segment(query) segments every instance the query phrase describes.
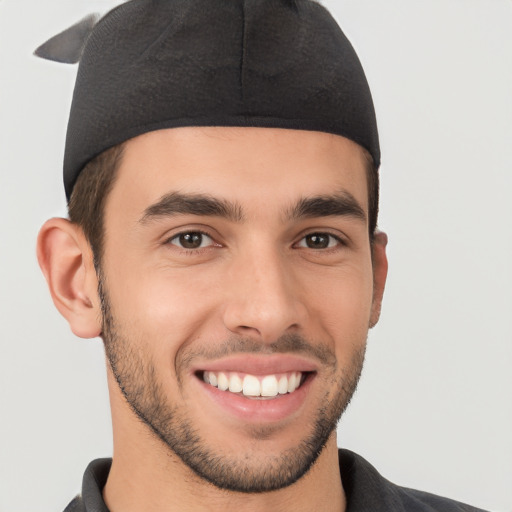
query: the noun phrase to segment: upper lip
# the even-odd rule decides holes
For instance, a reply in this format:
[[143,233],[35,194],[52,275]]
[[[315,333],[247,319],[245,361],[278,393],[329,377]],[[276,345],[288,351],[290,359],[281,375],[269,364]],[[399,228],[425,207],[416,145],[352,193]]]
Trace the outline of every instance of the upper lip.
[[220,372],[218,371],[244,373],[254,375],[267,375],[291,372],[313,372],[317,371],[318,365],[306,358],[291,354],[278,354],[266,355],[244,354],[235,355],[210,361],[206,361],[202,364],[198,364],[194,365],[193,372],[207,371]]

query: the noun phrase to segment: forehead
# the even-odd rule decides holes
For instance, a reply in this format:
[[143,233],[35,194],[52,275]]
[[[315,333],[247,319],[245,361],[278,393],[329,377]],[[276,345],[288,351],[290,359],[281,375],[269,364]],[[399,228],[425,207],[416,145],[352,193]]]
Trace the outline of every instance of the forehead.
[[355,197],[363,209],[367,212],[366,160],[363,149],[355,143],[340,136],[321,132],[266,128],[202,127],[185,127],[150,132],[126,142],[115,185],[107,202],[107,210],[121,208],[141,212],[164,195],[172,192],[205,194],[260,207],[264,204],[267,210],[295,201],[300,197],[331,194],[337,191],[348,192]]

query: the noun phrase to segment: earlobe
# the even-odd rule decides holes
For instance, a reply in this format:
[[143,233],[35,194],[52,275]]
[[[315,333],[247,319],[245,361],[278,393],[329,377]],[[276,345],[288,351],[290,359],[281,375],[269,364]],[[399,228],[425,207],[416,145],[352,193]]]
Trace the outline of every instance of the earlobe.
[[374,327],[377,323],[380,317],[382,301],[384,291],[387,277],[388,268],[388,264],[386,252],[386,248],[388,240],[387,235],[383,232],[377,231],[375,235],[372,247],[373,281],[374,279],[372,306],[370,320],[370,328]]
[[101,332],[101,315],[100,306],[97,294],[97,278],[93,263],[92,252],[81,229],[66,219],[60,218],[55,218],[47,221],[40,230],[37,242],[37,255],[39,264],[45,277],[54,303],[58,310],[67,320],[73,333],[82,338],[92,338],[98,336]]

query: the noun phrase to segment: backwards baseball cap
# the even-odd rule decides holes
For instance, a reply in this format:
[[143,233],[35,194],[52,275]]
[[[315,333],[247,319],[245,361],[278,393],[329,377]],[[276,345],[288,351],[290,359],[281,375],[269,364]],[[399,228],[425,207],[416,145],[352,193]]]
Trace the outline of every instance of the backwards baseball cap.
[[340,135],[356,142],[370,153],[377,169],[381,162],[376,120],[371,94],[362,66],[352,46],[328,11],[313,0],[132,0],[115,8],[99,21],[89,37],[80,61],[68,126],[64,163],[64,181],[68,200],[78,176],[88,162],[107,149],[143,133],[159,129],[188,126],[268,127],[320,131]]

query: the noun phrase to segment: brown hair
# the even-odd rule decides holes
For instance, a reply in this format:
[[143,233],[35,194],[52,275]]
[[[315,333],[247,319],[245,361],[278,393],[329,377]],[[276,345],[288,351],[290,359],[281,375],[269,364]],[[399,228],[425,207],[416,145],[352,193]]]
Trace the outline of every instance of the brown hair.
[[363,150],[364,154],[366,175],[368,196],[368,224],[370,241],[373,242],[374,237],[377,226],[379,207],[379,175],[378,170],[375,166],[373,159],[368,151]]
[[[74,186],[68,205],[68,211],[70,220],[81,227],[93,251],[95,269],[99,271],[103,253],[104,233],[103,224],[106,199],[114,184],[123,153],[124,144],[120,144],[105,151],[90,161],[80,174]],[[372,158],[368,152],[364,151],[367,184],[368,190],[368,206],[369,216],[368,220],[370,241],[373,241],[377,224],[379,197],[379,177]]]
[[105,151],[90,161],[84,168],[78,177],[68,203],[68,212],[70,220],[81,227],[92,249],[96,271],[100,271],[100,264],[103,253],[104,231],[104,212],[106,199],[114,184],[124,149],[124,144],[120,144]]

